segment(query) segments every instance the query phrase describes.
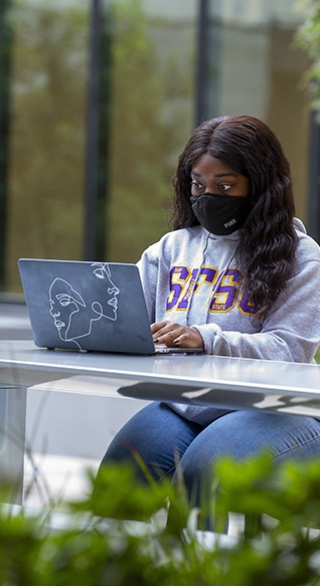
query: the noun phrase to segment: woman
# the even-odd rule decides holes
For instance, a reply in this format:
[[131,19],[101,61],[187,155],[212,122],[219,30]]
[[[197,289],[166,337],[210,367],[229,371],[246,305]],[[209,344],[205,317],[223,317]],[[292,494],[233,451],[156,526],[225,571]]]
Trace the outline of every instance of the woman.
[[[289,164],[275,135],[262,121],[248,116],[232,116],[208,120],[195,130],[180,156],[174,181],[173,230],[146,250],[138,264],[140,270],[155,342],[170,346],[193,347],[202,346],[207,354],[224,356],[312,363],[320,341],[320,248],[306,233],[303,224],[294,217],[294,204]],[[138,452],[155,479],[167,476],[177,479],[177,467],[181,470],[190,495],[199,494],[217,457],[227,454],[237,458],[251,457],[263,450],[268,450],[277,461],[287,458],[307,458],[320,454],[320,421],[307,417],[245,410],[229,411],[213,408],[155,402],[137,413],[120,431],[109,446],[103,461],[135,461],[133,453]]]

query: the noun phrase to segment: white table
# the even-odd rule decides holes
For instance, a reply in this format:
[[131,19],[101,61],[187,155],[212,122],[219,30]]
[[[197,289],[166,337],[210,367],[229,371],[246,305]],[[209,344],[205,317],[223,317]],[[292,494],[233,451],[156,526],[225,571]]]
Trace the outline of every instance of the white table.
[[242,408],[294,413],[320,417],[320,366],[201,355],[172,355],[138,356],[118,355],[37,349],[31,341],[1,341],[0,346],[0,429],[4,432],[0,436],[0,470],[12,478],[14,493],[12,500],[20,502],[22,490],[26,401],[28,388],[34,389],[109,397],[117,397],[150,400],[165,400],[202,405],[212,405],[234,409]]
[[0,345],[0,384],[2,388],[12,388],[24,390],[31,387],[53,391],[80,393],[110,397],[131,397],[150,400],[157,399],[168,399],[181,402],[237,408],[260,409],[301,414],[320,417],[320,366],[280,362],[201,355],[172,355],[140,356],[118,355],[37,349],[31,341],[2,341]]

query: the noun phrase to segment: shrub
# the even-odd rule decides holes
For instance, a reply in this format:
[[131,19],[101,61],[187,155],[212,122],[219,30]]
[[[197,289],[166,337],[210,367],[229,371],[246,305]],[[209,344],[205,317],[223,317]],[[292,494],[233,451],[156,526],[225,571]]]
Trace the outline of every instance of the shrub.
[[[202,511],[189,506],[183,486],[174,489],[168,482],[137,484],[130,469],[122,466],[107,466],[96,480],[89,472],[92,489],[88,497],[76,503],[63,503],[67,510],[64,526],[54,527],[56,507],[48,507],[31,517],[24,508],[16,516],[7,505],[2,505],[0,512],[0,583],[7,586],[20,585],[62,586],[74,583],[78,586],[119,585],[142,586],[295,586],[320,585],[320,539],[318,529],[320,525],[320,467],[317,461],[300,463],[289,462],[275,466],[269,456],[262,455],[253,461],[238,462],[224,458],[214,468],[210,502],[205,504],[217,526],[224,527],[230,512],[239,513],[245,518],[245,530],[235,539],[198,531],[198,524]],[[174,514],[169,515],[170,522],[166,522],[169,501]]]

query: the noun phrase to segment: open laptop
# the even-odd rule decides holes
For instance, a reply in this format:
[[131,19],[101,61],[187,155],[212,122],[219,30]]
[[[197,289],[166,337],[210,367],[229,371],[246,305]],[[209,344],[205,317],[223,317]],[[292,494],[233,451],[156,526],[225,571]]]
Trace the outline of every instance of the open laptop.
[[165,346],[155,346],[152,338],[146,305],[139,272],[137,265],[126,263],[113,263],[20,258],[18,264],[35,344],[40,348],[106,352],[136,354],[173,353],[200,353],[204,349],[169,348]]

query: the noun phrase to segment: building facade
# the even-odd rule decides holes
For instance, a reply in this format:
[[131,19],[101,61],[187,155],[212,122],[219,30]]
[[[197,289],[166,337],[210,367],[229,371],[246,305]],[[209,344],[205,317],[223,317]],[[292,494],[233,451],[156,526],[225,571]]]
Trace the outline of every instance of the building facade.
[[45,0],[0,0],[0,288],[3,298],[21,298],[21,286],[17,268],[18,257],[34,257],[136,262],[146,246],[166,232],[172,188],[172,177],[178,156],[193,128],[204,119],[220,115],[247,114],[259,117],[271,126],[280,139],[291,163],[294,179],[297,213],[317,240],[318,221],[312,212],[319,188],[312,161],[320,159],[316,125],[302,81],[308,62],[307,56],[293,44],[295,32],[304,15],[293,0]]

